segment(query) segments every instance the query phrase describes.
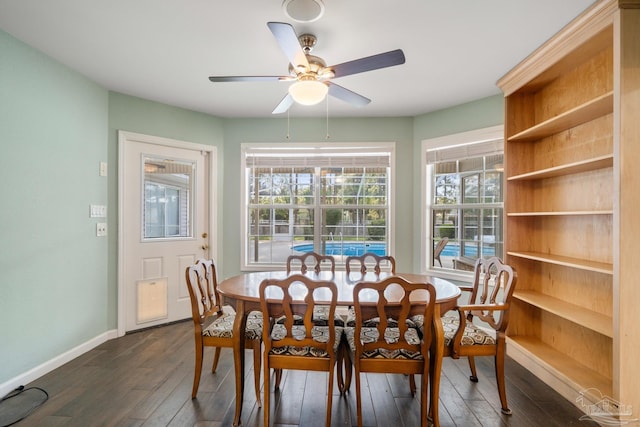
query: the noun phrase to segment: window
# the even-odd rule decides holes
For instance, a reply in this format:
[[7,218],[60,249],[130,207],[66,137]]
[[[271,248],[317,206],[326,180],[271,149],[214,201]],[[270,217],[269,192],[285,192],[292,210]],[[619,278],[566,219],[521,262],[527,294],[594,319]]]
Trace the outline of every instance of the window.
[[143,239],[186,237],[190,237],[192,233],[191,226],[191,198],[193,181],[192,177],[194,167],[194,163],[167,159],[144,157],[144,176]]
[[391,182],[394,144],[334,144],[329,145],[303,144],[263,145],[243,144],[242,149],[245,173],[243,186],[246,196],[243,201],[243,238],[244,268],[271,266],[283,267],[289,254],[311,251],[335,256],[339,266],[348,255],[356,255],[371,251],[380,254],[391,253],[392,232],[391,227]]
[[496,255],[503,258],[503,141],[502,126],[499,127],[465,133],[423,142],[423,151],[425,162],[424,182],[426,206],[425,213],[424,262],[427,269],[472,271],[476,258]]

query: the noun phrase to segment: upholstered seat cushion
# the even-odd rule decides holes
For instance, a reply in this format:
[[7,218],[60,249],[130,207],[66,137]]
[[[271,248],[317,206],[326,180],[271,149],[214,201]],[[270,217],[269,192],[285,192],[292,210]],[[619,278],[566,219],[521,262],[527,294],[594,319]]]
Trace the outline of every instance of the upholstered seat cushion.
[[[328,326],[328,319],[329,315],[330,307],[325,305],[318,305],[314,307],[313,316],[313,321],[315,325],[322,326]],[[343,318],[336,313],[334,316],[334,321],[336,326],[344,327],[345,326]]]
[[[328,320],[330,308],[329,306],[322,305],[314,306],[312,318],[314,324],[318,326],[328,326]],[[344,327],[345,325],[344,319],[337,313],[334,316],[334,325],[337,326]],[[302,325],[303,321],[302,316],[298,315],[294,315],[294,324],[298,325]],[[275,320],[278,323],[284,323],[284,317],[281,317]]]
[[[474,324],[472,323],[466,323],[465,331],[462,340],[462,345],[490,345],[495,344],[495,339],[489,334]],[[441,318],[444,332],[444,341],[446,347],[450,345],[459,326],[459,319],[457,314],[447,314]],[[413,316],[412,320],[420,331],[423,332],[424,324],[424,316]]]
[[[422,354],[404,349],[395,350],[381,349],[364,352],[363,357],[368,358],[403,359],[423,359]],[[379,334],[377,328],[373,327],[362,327],[360,339],[364,343],[371,343],[377,341]],[[390,327],[385,329],[385,341],[388,343],[394,343],[398,341],[400,334],[399,328],[395,327]],[[404,336],[409,344],[419,345],[421,340],[416,328],[409,328]],[[345,336],[352,352],[355,352],[355,328],[346,327],[345,330]]]
[[[355,327],[355,309],[352,307],[350,307],[347,314],[346,322],[346,326],[351,327]],[[367,320],[363,324],[363,326],[370,327],[374,327],[380,322],[379,317],[375,317]],[[416,328],[418,326],[412,318],[407,319],[407,325],[411,328]],[[388,327],[397,327],[397,320],[390,318],[388,320]]]
[[[285,346],[281,347],[273,347],[270,354],[276,354],[280,355],[285,354],[297,356],[324,357],[328,357],[328,353],[321,349],[311,346]],[[311,331],[313,340],[325,344],[329,339],[329,326],[314,326]],[[271,334],[275,346],[279,340],[286,336],[286,327],[282,324],[276,323],[273,327]],[[301,325],[294,325],[292,328],[292,335],[296,338],[301,340],[305,338],[306,332],[305,327]],[[337,352],[343,333],[343,328],[335,326],[335,333],[334,351]]]
[[[472,323],[466,323],[465,330],[461,341],[462,345],[491,345],[495,344],[495,339],[491,335]],[[444,332],[444,336],[445,346],[450,346],[455,334],[459,327],[459,320],[458,316],[447,315],[447,316],[442,317],[442,321]]]
[[[219,337],[229,338],[233,337],[233,326],[235,319],[235,314],[232,309],[223,306],[223,314],[217,318],[203,329],[202,334],[204,336]],[[253,311],[247,317],[245,333],[246,339],[260,339],[262,335],[262,330],[263,320],[261,312]]]

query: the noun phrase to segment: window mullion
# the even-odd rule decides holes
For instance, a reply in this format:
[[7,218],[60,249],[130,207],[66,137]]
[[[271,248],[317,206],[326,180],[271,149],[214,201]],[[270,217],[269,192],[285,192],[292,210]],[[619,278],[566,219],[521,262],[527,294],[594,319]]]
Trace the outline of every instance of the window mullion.
[[322,218],[321,201],[321,167],[314,167],[314,199],[314,248],[317,253],[322,253],[322,246],[323,242],[321,240]]

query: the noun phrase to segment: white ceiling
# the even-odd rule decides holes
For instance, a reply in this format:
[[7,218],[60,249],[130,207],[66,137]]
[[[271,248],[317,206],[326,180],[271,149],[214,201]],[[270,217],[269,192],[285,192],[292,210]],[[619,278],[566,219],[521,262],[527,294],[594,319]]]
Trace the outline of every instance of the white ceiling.
[[[287,75],[288,61],[266,25],[268,21],[291,22],[299,35],[306,32],[317,35],[318,42],[312,53],[325,59],[328,66],[400,48],[406,55],[406,64],[335,79],[336,83],[373,100],[368,106],[357,108],[331,97],[328,108],[332,117],[372,117],[415,116],[499,93],[496,81],[531,52],[591,4],[593,0],[324,0],[326,11],[317,22],[301,24],[286,17],[278,0],[0,0],[0,28],[110,90],[222,117],[267,117],[286,93],[289,82],[252,82],[210,83],[209,75]],[[310,107],[295,105],[289,110],[292,117],[325,117],[327,105],[323,103]]]

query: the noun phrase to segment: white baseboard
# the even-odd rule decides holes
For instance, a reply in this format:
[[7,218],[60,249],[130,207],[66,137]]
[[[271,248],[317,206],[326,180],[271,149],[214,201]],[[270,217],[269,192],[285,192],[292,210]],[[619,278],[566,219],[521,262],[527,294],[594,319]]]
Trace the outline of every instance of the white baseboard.
[[4,396],[21,385],[26,385],[81,355],[91,350],[101,344],[112,339],[117,338],[117,330],[111,330],[105,332],[74,348],[28,371],[8,380],[0,385],[0,397]]

